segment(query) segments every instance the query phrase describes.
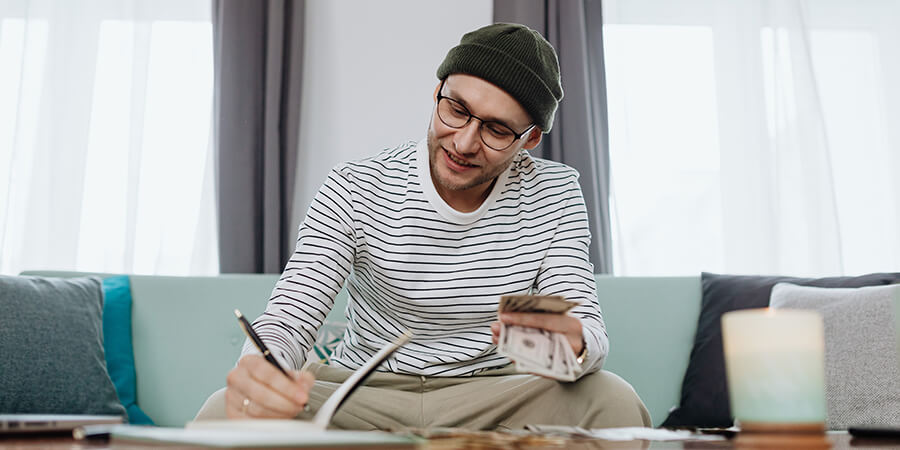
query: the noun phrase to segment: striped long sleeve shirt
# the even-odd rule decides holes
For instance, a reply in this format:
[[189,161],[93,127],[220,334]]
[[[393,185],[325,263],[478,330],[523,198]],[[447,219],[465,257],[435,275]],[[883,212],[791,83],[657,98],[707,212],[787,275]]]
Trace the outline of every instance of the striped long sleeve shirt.
[[[410,143],[360,161],[340,164],[331,171],[310,206],[300,228],[296,248],[274,289],[265,311],[253,324],[264,341],[285,366],[299,369],[339,291],[346,282],[349,293],[347,310],[348,327],[329,364],[355,370],[406,328],[415,333],[412,341],[395,352],[380,369],[401,374],[436,376],[469,376],[509,364],[509,359],[496,353],[489,324],[497,319],[499,296],[511,294],[559,295],[582,302],[571,312],[582,320],[587,356],[582,374],[598,370],[608,352],[608,338],[596,296],[593,268],[587,257],[590,237],[585,206],[576,171],[566,165],[533,157],[525,150],[519,152],[507,170],[500,175],[480,209],[469,213],[458,212],[445,203],[434,188],[430,174],[426,140]],[[254,352],[252,346],[245,344],[244,353]]]

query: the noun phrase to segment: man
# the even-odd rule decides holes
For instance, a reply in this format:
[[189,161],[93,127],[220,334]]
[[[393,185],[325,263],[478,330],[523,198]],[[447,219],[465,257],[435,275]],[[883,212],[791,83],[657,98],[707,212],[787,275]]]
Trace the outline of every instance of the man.
[[[592,266],[588,260],[589,228],[577,172],[562,164],[531,157],[528,153],[550,129],[562,90],[556,53],[538,33],[518,24],[494,24],[466,34],[438,68],[432,117],[425,141],[407,144],[360,161],[342,164],[333,169],[312,203],[300,230],[296,249],[270,299],[265,313],[253,323],[256,330],[291,375],[286,377],[262,358],[248,342],[236,367],[228,374],[228,388],[212,396],[197,418],[310,417],[338,385],[382,347],[408,327],[415,334],[412,341],[394,353],[380,370],[335,415],[332,425],[339,428],[378,429],[405,427],[519,428],[530,423],[594,427],[650,425],[648,413],[630,386],[616,376],[599,370],[608,351],[608,339],[596,297]],[[501,294],[559,295],[582,302],[569,315],[505,314],[498,318],[504,323],[546,329],[563,334],[581,363],[578,379],[573,384],[513,371],[509,359],[495,352],[499,330],[497,307]],[[328,366],[313,363],[300,373],[318,330],[345,281],[349,290],[348,327]]]

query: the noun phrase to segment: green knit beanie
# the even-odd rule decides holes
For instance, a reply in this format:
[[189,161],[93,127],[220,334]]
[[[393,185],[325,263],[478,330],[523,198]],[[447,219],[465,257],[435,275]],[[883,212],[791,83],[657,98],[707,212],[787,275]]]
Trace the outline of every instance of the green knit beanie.
[[481,78],[498,86],[516,99],[529,114],[536,125],[546,133],[550,131],[558,103],[564,95],[560,81],[558,58],[552,46],[537,32],[523,25],[518,24],[496,23],[465,34],[458,45],[450,50],[437,71],[437,77],[442,80],[454,73],[463,73]]

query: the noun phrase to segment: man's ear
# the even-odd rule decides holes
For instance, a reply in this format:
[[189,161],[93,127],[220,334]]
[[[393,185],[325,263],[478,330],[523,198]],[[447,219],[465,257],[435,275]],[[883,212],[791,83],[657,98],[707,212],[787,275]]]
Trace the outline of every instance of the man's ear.
[[527,150],[531,150],[537,146],[541,141],[543,132],[540,128],[534,127],[529,133],[528,138],[526,142],[522,147]]
[[444,80],[438,80],[438,82],[433,93],[433,101],[436,102],[437,100],[437,96],[441,87],[442,81]]

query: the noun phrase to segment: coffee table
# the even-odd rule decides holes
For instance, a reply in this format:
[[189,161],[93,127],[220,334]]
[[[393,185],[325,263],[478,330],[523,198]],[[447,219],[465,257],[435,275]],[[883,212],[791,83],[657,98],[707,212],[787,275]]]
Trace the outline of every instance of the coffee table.
[[[464,448],[505,448],[528,449],[553,448],[580,449],[724,449],[743,448],[736,445],[736,440],[710,441],[687,441],[665,442],[587,440],[566,439],[552,440],[535,440],[531,442],[518,442],[505,446],[487,445],[482,438],[473,433],[473,440],[467,441],[464,436],[447,439],[433,439],[420,448],[427,450],[436,450]],[[184,447],[168,445],[156,446],[147,444],[111,442],[77,441],[66,435],[46,436],[19,436],[0,436],[0,450],[35,450],[39,449],[58,450],[101,449],[133,450],[161,447],[168,449],[195,449],[199,447]],[[829,432],[826,437],[834,449],[855,448],[869,448],[900,449],[900,439],[870,439],[862,440],[855,438],[844,432]],[[328,446],[328,450],[340,450],[337,448]]]

